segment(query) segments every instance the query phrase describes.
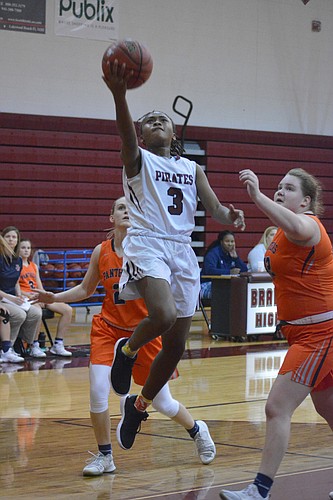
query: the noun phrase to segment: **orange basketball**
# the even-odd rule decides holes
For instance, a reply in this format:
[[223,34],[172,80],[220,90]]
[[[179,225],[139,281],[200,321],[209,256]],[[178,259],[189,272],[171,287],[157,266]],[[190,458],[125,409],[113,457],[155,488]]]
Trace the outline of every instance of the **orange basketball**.
[[69,275],[70,278],[80,278],[82,275],[80,263],[71,263],[69,264],[68,264],[67,268],[70,270]]
[[81,266],[82,272],[82,276],[83,278],[86,273],[89,267],[89,262],[85,262],[87,263],[82,263]]
[[40,274],[41,278],[49,278],[54,277],[55,266],[51,264],[45,264],[47,265],[42,265],[40,268]]
[[55,271],[53,275],[56,278],[62,279],[64,276],[68,277],[68,273],[66,271],[65,273],[64,264],[62,263],[58,263],[54,264],[55,267]]
[[129,79],[127,83],[127,88],[130,89],[137,88],[147,81],[152,72],[153,66],[153,62],[152,57],[148,49],[143,45],[140,42],[129,39],[125,39],[116,42],[108,47],[104,53],[102,61],[102,68],[105,78],[108,79],[108,72],[107,63],[109,60],[112,64],[117,58],[119,65],[126,64],[125,76],[126,75],[133,70],[133,74]]
[[46,279],[48,280],[43,281],[43,285],[46,291],[59,291],[58,288],[62,289],[62,285],[61,283],[56,281],[57,280],[52,280]]
[[76,286],[82,282],[79,280],[71,280],[66,282],[66,290],[70,288],[72,288]]

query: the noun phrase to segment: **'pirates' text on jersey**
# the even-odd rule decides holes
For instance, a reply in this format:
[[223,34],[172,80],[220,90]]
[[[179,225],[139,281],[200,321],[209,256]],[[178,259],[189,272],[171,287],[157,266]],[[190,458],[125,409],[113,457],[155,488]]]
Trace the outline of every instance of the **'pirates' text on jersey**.
[[123,170],[123,183],[128,205],[129,215],[133,230],[139,230],[145,232],[151,232],[161,236],[174,235],[190,236],[194,228],[194,216],[197,205],[196,172],[196,163],[183,157],[161,157],[140,148],[142,166],[140,171],[135,177],[128,179]]

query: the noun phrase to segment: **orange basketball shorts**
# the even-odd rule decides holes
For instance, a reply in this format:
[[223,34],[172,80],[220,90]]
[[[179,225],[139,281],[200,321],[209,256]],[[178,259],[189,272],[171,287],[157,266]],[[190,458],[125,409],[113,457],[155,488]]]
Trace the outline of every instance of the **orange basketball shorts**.
[[280,375],[292,372],[292,376],[291,380],[313,388],[313,391],[321,391],[333,386],[333,320],[325,322],[311,325],[294,326],[296,325],[287,325],[282,328],[282,332],[286,337],[290,346],[283,363],[279,371]]
[[[112,365],[114,357],[114,347],[116,342],[121,338],[130,337],[133,331],[127,331],[110,325],[103,320],[101,314],[93,316],[91,331],[91,340],[90,363],[108,366]],[[132,375],[135,383],[143,387],[149,373],[151,364],[162,347],[161,337],[159,337],[140,348],[137,359],[133,367]]]

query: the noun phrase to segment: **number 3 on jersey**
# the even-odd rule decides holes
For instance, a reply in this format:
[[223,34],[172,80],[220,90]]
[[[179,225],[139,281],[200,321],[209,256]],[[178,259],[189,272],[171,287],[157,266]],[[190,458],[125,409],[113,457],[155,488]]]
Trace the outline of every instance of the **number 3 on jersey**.
[[173,198],[173,205],[169,206],[168,205],[168,210],[171,215],[180,215],[183,211],[183,193],[181,189],[179,188],[170,187],[167,192],[167,194]]

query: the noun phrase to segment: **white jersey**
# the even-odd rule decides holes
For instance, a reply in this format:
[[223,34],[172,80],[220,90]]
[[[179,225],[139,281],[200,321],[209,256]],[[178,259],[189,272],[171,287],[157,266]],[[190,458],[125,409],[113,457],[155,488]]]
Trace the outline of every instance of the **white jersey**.
[[195,225],[194,217],[197,205],[196,172],[196,163],[183,157],[160,157],[146,150],[140,148],[141,158],[141,170],[136,176],[128,179],[123,169],[123,185],[128,207],[130,221],[132,226],[128,232],[138,234],[148,234],[158,237],[173,238],[190,237]]

